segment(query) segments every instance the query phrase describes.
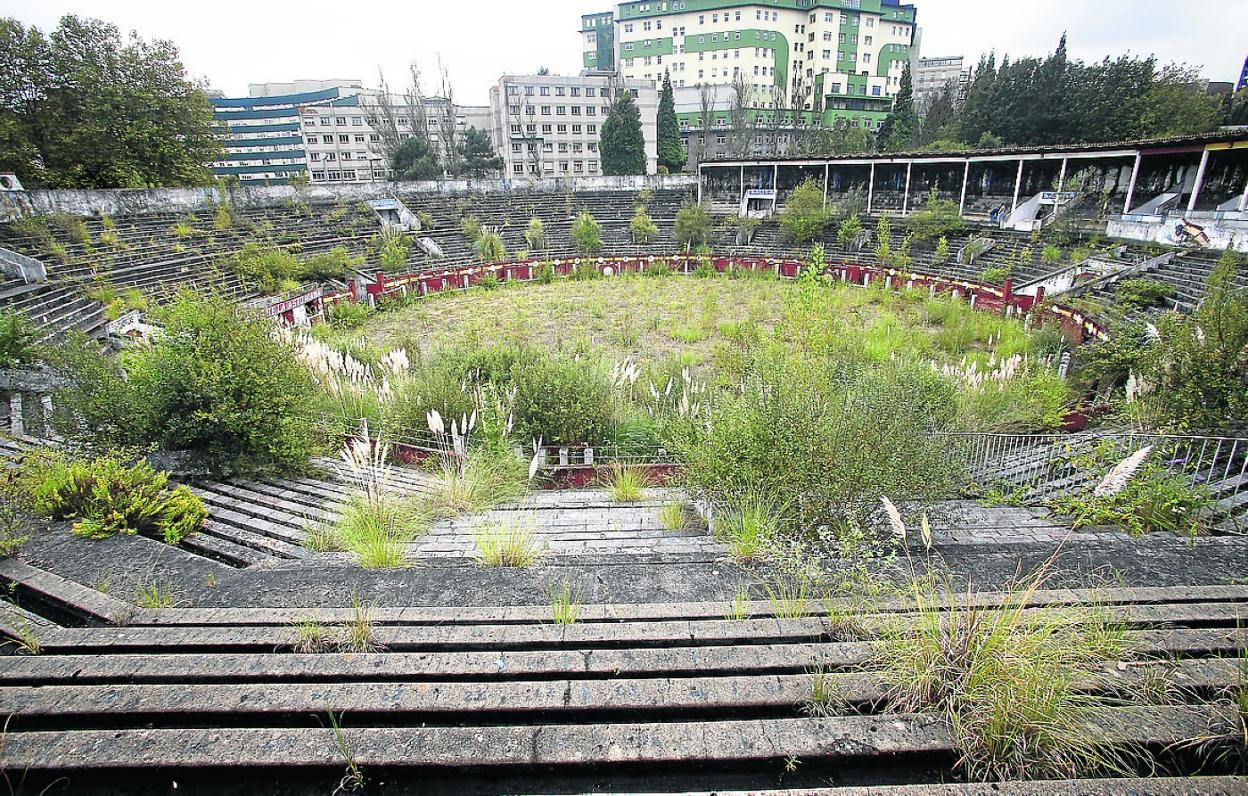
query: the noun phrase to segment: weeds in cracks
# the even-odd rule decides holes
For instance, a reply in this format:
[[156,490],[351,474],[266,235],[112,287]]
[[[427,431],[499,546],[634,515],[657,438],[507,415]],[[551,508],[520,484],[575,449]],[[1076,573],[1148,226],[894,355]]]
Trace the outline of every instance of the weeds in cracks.
[[542,554],[536,538],[536,522],[531,518],[517,515],[504,520],[485,523],[471,531],[476,549],[474,557],[480,565],[493,568],[526,568],[535,565]]
[[333,791],[334,796],[340,793],[355,793],[363,791],[365,784],[365,778],[354,757],[345,734],[342,729],[340,723],[341,714],[337,717],[331,710],[327,712],[337,747],[346,764],[346,772]]
[[581,600],[579,592],[574,592],[570,581],[564,579],[559,586],[552,585],[550,592],[550,602],[554,624],[559,625],[572,625],[578,621],[581,609]]
[[639,502],[645,499],[645,489],[648,484],[646,476],[642,470],[635,468],[628,468],[617,464],[612,466],[604,480],[604,484],[612,501],[619,503],[632,503]]

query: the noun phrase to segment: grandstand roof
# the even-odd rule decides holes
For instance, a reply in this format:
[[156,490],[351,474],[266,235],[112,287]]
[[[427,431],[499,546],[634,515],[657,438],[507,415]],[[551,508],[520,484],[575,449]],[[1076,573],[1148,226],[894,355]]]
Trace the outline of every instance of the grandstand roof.
[[835,161],[960,160],[971,158],[1038,157],[1066,154],[1129,154],[1139,151],[1147,153],[1153,150],[1199,150],[1214,144],[1228,144],[1236,148],[1248,148],[1248,129],[1238,128],[1204,134],[1147,139],[1123,142],[1108,142],[1039,146],[1015,146],[992,149],[975,149],[953,152],[912,151],[906,152],[883,152],[828,156],[785,155],[751,158],[710,159],[702,162],[699,167],[751,165],[786,163],[823,163]]

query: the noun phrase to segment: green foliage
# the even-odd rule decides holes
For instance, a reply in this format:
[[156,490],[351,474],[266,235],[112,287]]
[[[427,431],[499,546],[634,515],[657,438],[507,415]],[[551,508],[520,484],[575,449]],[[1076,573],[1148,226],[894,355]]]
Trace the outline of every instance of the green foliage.
[[887,215],[881,215],[877,224],[875,253],[877,264],[882,267],[892,266],[893,253],[891,241],[891,223]]
[[755,362],[742,389],[720,396],[702,432],[677,443],[683,459],[689,462],[686,484],[695,497],[723,505],[761,488],[765,493],[802,495],[781,519],[807,531],[826,526],[836,533],[865,522],[884,494],[931,497],[950,493],[959,469],[946,440],[930,433],[950,422],[956,406],[952,386],[923,366],[888,365],[856,375],[841,375],[813,366],[810,360],[791,361],[773,350]]
[[402,567],[406,562],[405,547],[418,535],[427,531],[431,519],[426,506],[412,500],[384,494],[371,497],[360,495],[348,502],[333,529],[341,548],[355,554],[359,564],[366,569],[393,569]]
[[548,245],[548,240],[543,221],[537,217],[530,218],[525,233],[525,239],[531,251],[544,251]]
[[802,138],[791,153],[815,157],[834,157],[872,152],[874,146],[874,140],[871,132],[864,127],[850,125],[848,119],[837,118],[831,128],[821,128]]
[[500,234],[492,230],[486,230],[481,232],[474,245],[474,250],[482,262],[488,264],[504,262],[507,258],[507,252]]
[[658,236],[658,229],[647,212],[644,206],[638,206],[634,215],[630,222],[630,232],[634,242],[640,245],[648,245]]
[[234,225],[232,208],[228,203],[218,204],[214,212],[213,225],[214,230],[219,231],[223,231],[231,229]]
[[780,226],[787,241],[792,243],[807,244],[821,237],[832,220],[830,213],[824,208],[823,187],[812,178],[805,181],[790,193],[780,214]]
[[1008,590],[999,607],[983,608],[956,585],[915,579],[905,594],[918,608],[910,621],[885,624],[883,641],[872,646],[872,670],[878,670],[888,696],[888,709],[902,713],[929,712],[946,718],[959,753],[959,764],[970,777],[992,782],[1019,779],[1075,778],[1086,772],[1134,770],[1122,753],[1105,747],[1103,732],[1094,719],[1098,712],[1118,702],[1090,684],[1099,682],[1107,662],[1118,660],[1125,650],[1123,635],[1102,606],[1085,603],[1043,608],[1030,608],[1035,592],[1043,587],[1045,575],[1039,574]]
[[202,298],[183,292],[157,314],[165,329],[147,346],[131,348],[114,358],[82,339],[57,351],[53,362],[72,377],[74,384],[56,394],[61,413],[55,420],[62,433],[100,445],[157,446],[163,450],[196,452],[198,461],[218,472],[298,469],[305,465],[317,439],[311,421],[315,406],[316,384],[288,345],[273,339],[269,320],[241,315],[235,305],[222,298]]
[[1071,527],[1075,529],[1097,526],[1121,526],[1135,536],[1159,532],[1188,536],[1197,536],[1207,525],[1201,514],[1214,502],[1207,491],[1193,484],[1188,476],[1178,472],[1172,472],[1157,463],[1149,462],[1137,472],[1124,488],[1112,495],[1099,496],[1089,493],[1060,498],[1054,501],[1053,509],[1072,518]]
[[914,102],[912,78],[909,61],[905,65],[898,90],[894,96],[892,109],[878,130],[877,140],[882,151],[891,152],[910,151],[918,145],[920,131],[920,125]]
[[1176,295],[1177,291],[1172,285],[1161,281],[1144,278],[1135,278],[1122,281],[1117,287],[1115,294],[1118,301],[1124,305],[1139,309],[1147,309],[1164,305],[1166,300]]
[[942,235],[939,239],[934,251],[932,261],[933,265],[940,266],[949,262],[951,256],[948,241],[946,237]]
[[610,176],[646,175],[647,160],[639,110],[631,91],[623,89],[612,104],[608,117],[602,124],[600,150],[603,175]]
[[95,540],[115,535],[140,533],[158,538],[175,545],[199,529],[208,514],[204,504],[185,487],[167,489],[168,473],[157,472],[144,460],[128,466],[116,453],[92,460],[73,459],[58,453],[42,452],[23,459],[21,477],[27,484],[35,513],[56,520],[74,520],[73,533]]
[[1053,244],[1046,244],[1042,251],[1041,258],[1044,263],[1051,266],[1061,262],[1063,256],[1062,251],[1059,247]]
[[986,267],[981,272],[981,279],[988,284],[999,285],[1003,284],[1005,280],[1010,278],[1012,274],[1012,267],[1008,263],[1004,264],[997,264]]
[[23,313],[0,309],[0,369],[8,369],[16,365],[27,364],[36,361],[39,357],[38,341],[39,335],[35,325]]
[[465,215],[461,220],[461,230],[471,243],[475,243],[483,233],[483,229],[479,221],[473,216]]
[[405,237],[400,232],[382,235],[377,250],[378,261],[383,271],[387,273],[399,273],[406,270],[410,248]]
[[603,246],[601,238],[601,226],[593,216],[587,211],[582,211],[573,222],[570,233],[571,238],[576,249],[579,253],[589,255],[599,253]]
[[365,302],[340,301],[327,308],[330,323],[334,328],[349,329],[356,329],[361,327],[376,314],[375,310]]
[[464,171],[474,177],[481,177],[487,174],[500,171],[503,166],[503,160],[495,151],[488,132],[480,130],[474,126],[468,128],[465,133],[462,150],[463,166]]
[[911,215],[906,222],[907,231],[917,242],[958,233],[964,228],[965,224],[960,214],[958,203],[940,199],[934,189],[928,196],[925,206]]
[[674,93],[669,72],[665,69],[659,101],[657,116],[658,154],[658,164],[674,173],[682,170],[686,162],[686,155],[682,146],[678,119],[675,112]]
[[295,278],[301,281],[312,281],[345,280],[350,274],[363,266],[365,259],[361,256],[352,256],[346,246],[338,245],[326,252],[314,254],[304,260],[297,269]]
[[391,157],[391,166],[400,180],[407,181],[429,180],[438,177],[441,173],[437,155],[424,135],[413,135],[400,143]]
[[1236,287],[1236,278],[1240,265],[1239,256],[1229,248],[1220,259],[1207,280],[1205,298],[1198,310],[1188,317],[1170,313],[1157,320],[1157,339],[1145,338],[1145,346],[1120,352],[1127,371],[1139,374],[1143,381],[1143,396],[1135,407],[1142,422],[1169,430],[1220,430],[1238,428],[1248,422],[1248,289]]
[[619,503],[632,503],[639,502],[645,499],[645,488],[648,484],[643,470],[616,465],[608,471],[604,484],[612,501]]
[[145,188],[155,186],[207,185],[212,181],[208,164],[221,158],[223,151],[206,94],[189,80],[176,47],[168,41],[146,41],[135,36],[124,41],[118,28],[98,20],[66,15],[50,35],[12,19],[0,20],[0,52],[4,53],[5,68],[0,70],[0,92],[6,99],[0,112],[0,171],[14,171],[28,187],[79,188]]
[[789,507],[783,500],[762,489],[752,489],[729,497],[716,519],[713,530],[716,539],[728,545],[735,560],[744,563],[753,562],[771,550],[773,543],[780,538],[784,530],[785,517],[790,515]]
[[712,224],[709,210],[705,205],[686,202],[676,214],[674,225],[674,233],[678,243],[683,247],[694,247],[707,244],[710,237]]
[[856,212],[850,215],[841,223],[837,234],[838,242],[843,249],[848,249],[858,237],[864,228]]

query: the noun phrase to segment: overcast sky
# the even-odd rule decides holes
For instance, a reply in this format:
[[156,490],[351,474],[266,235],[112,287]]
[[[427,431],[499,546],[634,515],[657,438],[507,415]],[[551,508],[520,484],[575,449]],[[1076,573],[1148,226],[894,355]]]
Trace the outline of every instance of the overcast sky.
[[[374,86],[379,67],[387,73],[393,88],[405,82],[408,62],[418,60],[428,78],[434,77],[439,52],[444,57],[460,104],[487,104],[489,87],[504,73],[528,73],[543,65],[558,73],[575,74],[581,67],[579,14],[611,9],[611,4],[584,0],[462,0],[408,0],[350,3],[315,0],[213,0],[206,2],[156,0],[5,0],[0,14],[49,30],[64,13],[99,17],[148,38],[169,38],[178,45],[190,73],[230,96],[245,96],[248,83],[316,79],[358,78]],[[1248,52],[1248,2],[1238,0],[1068,0],[917,0],[923,55],[964,55],[972,62],[989,50],[1015,55],[1041,55],[1054,48],[1063,30],[1068,31],[1072,56],[1090,61],[1130,51],[1197,66],[1208,80],[1236,81]]]

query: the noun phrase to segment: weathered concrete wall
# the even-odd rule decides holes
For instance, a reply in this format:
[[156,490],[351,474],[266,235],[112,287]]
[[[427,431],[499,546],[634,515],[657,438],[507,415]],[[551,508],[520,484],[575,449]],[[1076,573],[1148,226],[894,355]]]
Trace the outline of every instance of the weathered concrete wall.
[[1181,245],[1191,245],[1191,241],[1178,234],[1184,220],[1200,228],[1209,239],[1208,249],[1223,250],[1230,246],[1241,252],[1248,252],[1248,218],[1232,218],[1224,214],[1193,213],[1189,214],[1178,213],[1170,215],[1147,216],[1131,215],[1109,220],[1107,228],[1109,237],[1154,242],[1170,246]]
[[314,203],[365,200],[418,193],[444,195],[463,193],[563,193],[571,191],[666,189],[696,188],[697,178],[692,175],[662,175],[642,177],[577,177],[534,180],[447,180],[420,182],[300,186],[243,187],[222,191],[216,187],[131,190],[64,190],[0,191],[0,220],[11,220],[20,216],[62,213],[80,216],[120,215],[169,212],[179,213],[208,208],[225,200],[241,208],[272,206],[295,198]]

